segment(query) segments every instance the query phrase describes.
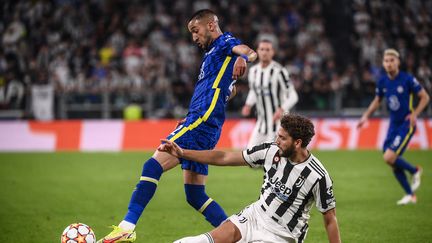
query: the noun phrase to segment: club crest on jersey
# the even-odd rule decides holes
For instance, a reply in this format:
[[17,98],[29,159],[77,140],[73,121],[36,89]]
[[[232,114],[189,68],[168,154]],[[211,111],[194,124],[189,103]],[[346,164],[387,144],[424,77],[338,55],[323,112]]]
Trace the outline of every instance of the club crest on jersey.
[[275,155],[273,159],[273,164],[279,163],[280,161],[280,156],[279,155]]
[[398,86],[397,89],[398,94],[399,93],[403,93],[404,89],[402,86]]
[[297,187],[301,187],[305,182],[305,177],[303,176],[301,176],[296,180],[295,185]]

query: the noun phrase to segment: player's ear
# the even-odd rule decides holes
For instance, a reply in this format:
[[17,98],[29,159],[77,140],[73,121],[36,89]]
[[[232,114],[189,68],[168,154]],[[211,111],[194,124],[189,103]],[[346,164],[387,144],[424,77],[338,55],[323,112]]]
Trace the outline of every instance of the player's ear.
[[296,139],[294,145],[295,143],[295,147],[297,148],[300,148],[302,145],[302,140],[300,139]]
[[215,22],[213,21],[209,21],[207,25],[208,28],[210,32],[213,32],[215,29]]

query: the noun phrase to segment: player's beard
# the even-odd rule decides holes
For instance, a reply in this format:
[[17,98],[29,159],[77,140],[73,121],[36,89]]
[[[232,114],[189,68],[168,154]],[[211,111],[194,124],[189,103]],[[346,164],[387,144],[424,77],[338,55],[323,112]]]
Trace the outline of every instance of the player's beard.
[[208,34],[206,35],[204,41],[202,45],[202,48],[205,50],[207,50],[210,45],[212,41],[210,33],[206,33]]
[[296,153],[294,144],[293,144],[285,150],[280,149],[281,154],[281,158],[282,157],[290,158],[294,156],[295,154]]

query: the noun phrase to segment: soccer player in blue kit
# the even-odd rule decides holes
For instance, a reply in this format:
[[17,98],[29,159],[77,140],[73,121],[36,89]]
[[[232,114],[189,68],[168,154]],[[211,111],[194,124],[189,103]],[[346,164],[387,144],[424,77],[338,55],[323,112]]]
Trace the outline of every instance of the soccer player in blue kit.
[[[229,99],[235,94],[235,80],[244,74],[246,67],[246,62],[252,62],[257,58],[257,54],[250,48],[243,44],[229,33],[222,33],[218,24],[218,19],[215,13],[205,8],[193,14],[188,23],[188,29],[191,33],[193,41],[201,48],[207,51],[204,55],[198,79],[186,118],[167,138],[185,148],[199,150],[208,150],[214,148],[220,136],[225,117],[225,108]],[[205,183],[208,173],[208,165],[184,159],[179,159],[165,152],[156,151],[151,158],[145,162],[140,179],[132,195],[129,205],[127,214],[118,226],[113,226],[113,231],[98,242],[103,243],[126,242],[134,242],[136,238],[135,226],[143,211],[155,192],[162,173],[176,166],[180,163],[183,170],[184,186],[187,202],[194,208],[205,216],[206,220],[216,227],[228,217],[218,203],[208,196],[205,191]]]
[[[422,171],[420,166],[415,167],[401,157],[404,152],[416,129],[416,120],[418,116],[428,104],[430,98],[427,93],[412,75],[399,70],[400,63],[399,54],[395,49],[388,49],[384,51],[383,62],[383,66],[386,72],[378,81],[376,87],[376,96],[362,116],[358,124],[358,128],[362,127],[368,119],[371,114],[378,108],[381,100],[385,97],[390,116],[390,123],[385,141],[383,147],[384,153],[383,157],[385,162],[393,168],[394,175],[401,185],[406,195],[396,203],[399,205],[403,205],[411,203],[416,203],[417,199],[414,193],[420,185],[420,179]],[[419,99],[418,105],[414,108],[413,105],[413,94],[417,95]],[[411,186],[406,177],[405,171],[407,171],[412,175]]]

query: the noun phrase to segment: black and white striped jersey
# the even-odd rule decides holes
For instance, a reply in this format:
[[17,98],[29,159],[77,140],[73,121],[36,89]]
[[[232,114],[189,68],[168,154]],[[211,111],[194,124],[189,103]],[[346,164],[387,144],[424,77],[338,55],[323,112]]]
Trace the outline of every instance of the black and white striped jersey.
[[269,65],[263,68],[261,64],[259,63],[250,68],[248,74],[249,92],[245,104],[251,106],[256,105],[257,115],[257,126],[259,126],[259,133],[264,134],[275,133],[279,124],[273,122],[273,116],[277,108],[282,108],[286,113],[298,102],[298,95],[294,87],[290,81],[288,71],[282,65],[272,60]]
[[263,167],[265,174],[260,196],[258,202],[265,214],[283,227],[296,237],[299,237],[307,231],[310,210],[314,202],[317,209],[321,212],[325,212],[335,207],[335,200],[332,187],[332,181],[328,173],[319,160],[311,154],[305,162],[296,164],[291,162],[286,158],[280,157],[278,146],[274,143],[265,143],[243,151],[243,156],[246,162],[252,167]]

